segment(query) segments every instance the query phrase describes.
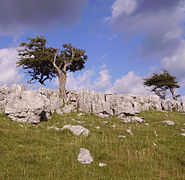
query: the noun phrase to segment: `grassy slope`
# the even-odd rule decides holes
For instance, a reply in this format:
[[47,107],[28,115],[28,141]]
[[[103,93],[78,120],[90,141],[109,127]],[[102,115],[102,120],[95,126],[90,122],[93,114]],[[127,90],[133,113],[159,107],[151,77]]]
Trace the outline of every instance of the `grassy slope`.
[[[83,117],[76,117],[77,113],[73,113],[69,115],[60,116],[54,113],[52,118],[46,122],[42,122],[37,125],[18,123],[12,121],[4,115],[0,115],[0,179],[81,179],[114,179],[118,180],[125,179],[133,180],[138,179],[144,180],[153,179],[185,179],[185,137],[180,135],[182,127],[185,129],[185,114],[172,112],[168,113],[152,111],[140,113],[140,116],[144,117],[149,125],[143,124],[128,123],[126,124],[121,122],[116,118],[111,118],[103,119],[90,114]],[[54,129],[47,129],[48,126],[62,127],[66,124],[77,124],[72,119],[85,121],[84,127],[90,129],[90,135],[87,137],[77,137],[67,130],[61,131],[57,131]],[[81,147],[89,149],[95,161],[89,165],[80,164],[77,160],[78,153]],[[164,120],[171,120],[175,122],[175,126],[168,126],[159,122]],[[130,127],[134,135],[132,136],[124,131]],[[99,167],[99,162],[108,164],[104,167]],[[119,135],[125,135],[127,138],[118,138]],[[109,122],[108,124],[102,124],[105,120]],[[109,127],[116,124],[115,128]],[[94,127],[99,125],[100,129]],[[153,132],[156,131],[158,136]],[[153,143],[157,145],[156,147]]]

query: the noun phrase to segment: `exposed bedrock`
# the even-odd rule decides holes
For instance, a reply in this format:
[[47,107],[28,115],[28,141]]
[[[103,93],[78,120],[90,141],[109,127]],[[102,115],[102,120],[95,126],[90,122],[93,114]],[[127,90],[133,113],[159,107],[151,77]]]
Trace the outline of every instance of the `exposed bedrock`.
[[92,113],[102,117],[106,117],[115,115],[120,117],[126,115],[134,115],[142,111],[156,109],[154,110],[177,111],[185,112],[185,102],[181,102],[168,99],[161,101],[159,97],[155,95],[145,96],[136,95],[128,94],[117,94],[119,95],[111,94],[107,94],[88,90],[74,91],[68,91],[67,95],[67,99],[64,105],[59,96],[59,91],[49,89],[41,88],[37,90],[30,90],[25,88],[24,85],[19,85],[15,84],[9,87],[5,85],[5,86],[0,87],[0,113],[6,113],[13,121],[22,122],[37,123],[50,117],[53,112],[67,113],[78,110],[88,113]]

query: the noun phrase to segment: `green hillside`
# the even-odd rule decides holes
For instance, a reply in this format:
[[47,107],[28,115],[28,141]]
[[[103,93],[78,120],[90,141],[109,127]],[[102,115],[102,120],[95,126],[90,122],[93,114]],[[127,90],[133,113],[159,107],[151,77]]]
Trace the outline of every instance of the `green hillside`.
[[[185,125],[185,114],[174,112],[168,112],[146,111],[138,115],[145,118],[146,123],[123,123],[117,117],[107,118],[100,118],[91,114],[86,114],[77,118],[77,113],[66,114],[62,116],[57,115],[56,113],[52,115],[52,118],[37,125],[14,122],[4,115],[0,114],[0,179],[20,179],[36,179],[43,180],[60,179],[81,180],[102,179],[129,180],[172,179],[185,180],[185,137],[180,134],[184,133]],[[80,124],[76,121],[84,121],[83,127],[87,128],[90,132],[89,137],[76,136],[68,130],[58,130],[48,127],[56,127],[61,128],[67,124],[75,125]],[[77,157],[81,148],[89,149],[94,161],[88,165],[82,164],[77,161]],[[169,120],[175,122],[175,126],[166,125],[160,121]],[[132,130],[133,136],[126,132],[129,127]],[[106,163],[105,167],[99,167],[99,163]],[[118,138],[119,135],[126,136],[125,138]]]

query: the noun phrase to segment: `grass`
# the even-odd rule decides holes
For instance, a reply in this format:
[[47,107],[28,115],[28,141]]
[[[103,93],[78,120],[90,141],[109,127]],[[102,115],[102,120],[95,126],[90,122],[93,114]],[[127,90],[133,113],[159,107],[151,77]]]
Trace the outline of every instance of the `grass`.
[[[185,180],[185,137],[179,134],[184,132],[180,129],[185,128],[185,114],[173,112],[169,112],[145,111],[138,115],[144,117],[148,125],[144,123],[139,124],[133,123],[123,123],[116,117],[102,119],[91,114],[85,114],[85,116],[77,117],[77,113],[66,114],[62,116],[55,114],[48,121],[35,125],[14,122],[4,115],[0,114],[0,179],[20,179],[49,180],[66,179],[89,180],[93,179],[132,180],[153,180],[157,179],[166,180]],[[73,119],[77,121],[85,121],[83,126],[90,130],[90,135],[87,137],[80,136],[80,137],[73,135],[69,130],[59,131],[47,128],[51,126],[55,126],[60,128],[67,124],[78,125]],[[94,160],[90,165],[85,165],[78,162],[77,157],[81,147],[89,149]],[[165,120],[170,120],[175,122],[175,126],[169,126],[160,122]],[[133,136],[125,132],[127,128],[132,128]],[[99,167],[99,163],[106,163],[108,166]],[[118,138],[119,135],[123,135],[127,138]],[[104,124],[103,121],[108,121],[108,124]],[[95,129],[98,125],[101,129]],[[111,125],[116,125],[115,129]]]

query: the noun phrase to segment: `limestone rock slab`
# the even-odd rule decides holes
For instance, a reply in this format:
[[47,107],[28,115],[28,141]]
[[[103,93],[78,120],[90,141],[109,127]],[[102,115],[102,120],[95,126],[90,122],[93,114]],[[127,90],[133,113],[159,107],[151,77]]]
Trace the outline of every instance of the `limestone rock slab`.
[[91,155],[89,150],[84,148],[80,148],[80,153],[78,155],[78,161],[82,163],[83,164],[91,164],[93,161],[93,157]]
[[67,129],[68,129],[76,135],[78,136],[83,135],[84,136],[88,136],[89,134],[89,130],[80,125],[73,125],[75,126],[71,125],[65,125],[62,129],[62,130]]

